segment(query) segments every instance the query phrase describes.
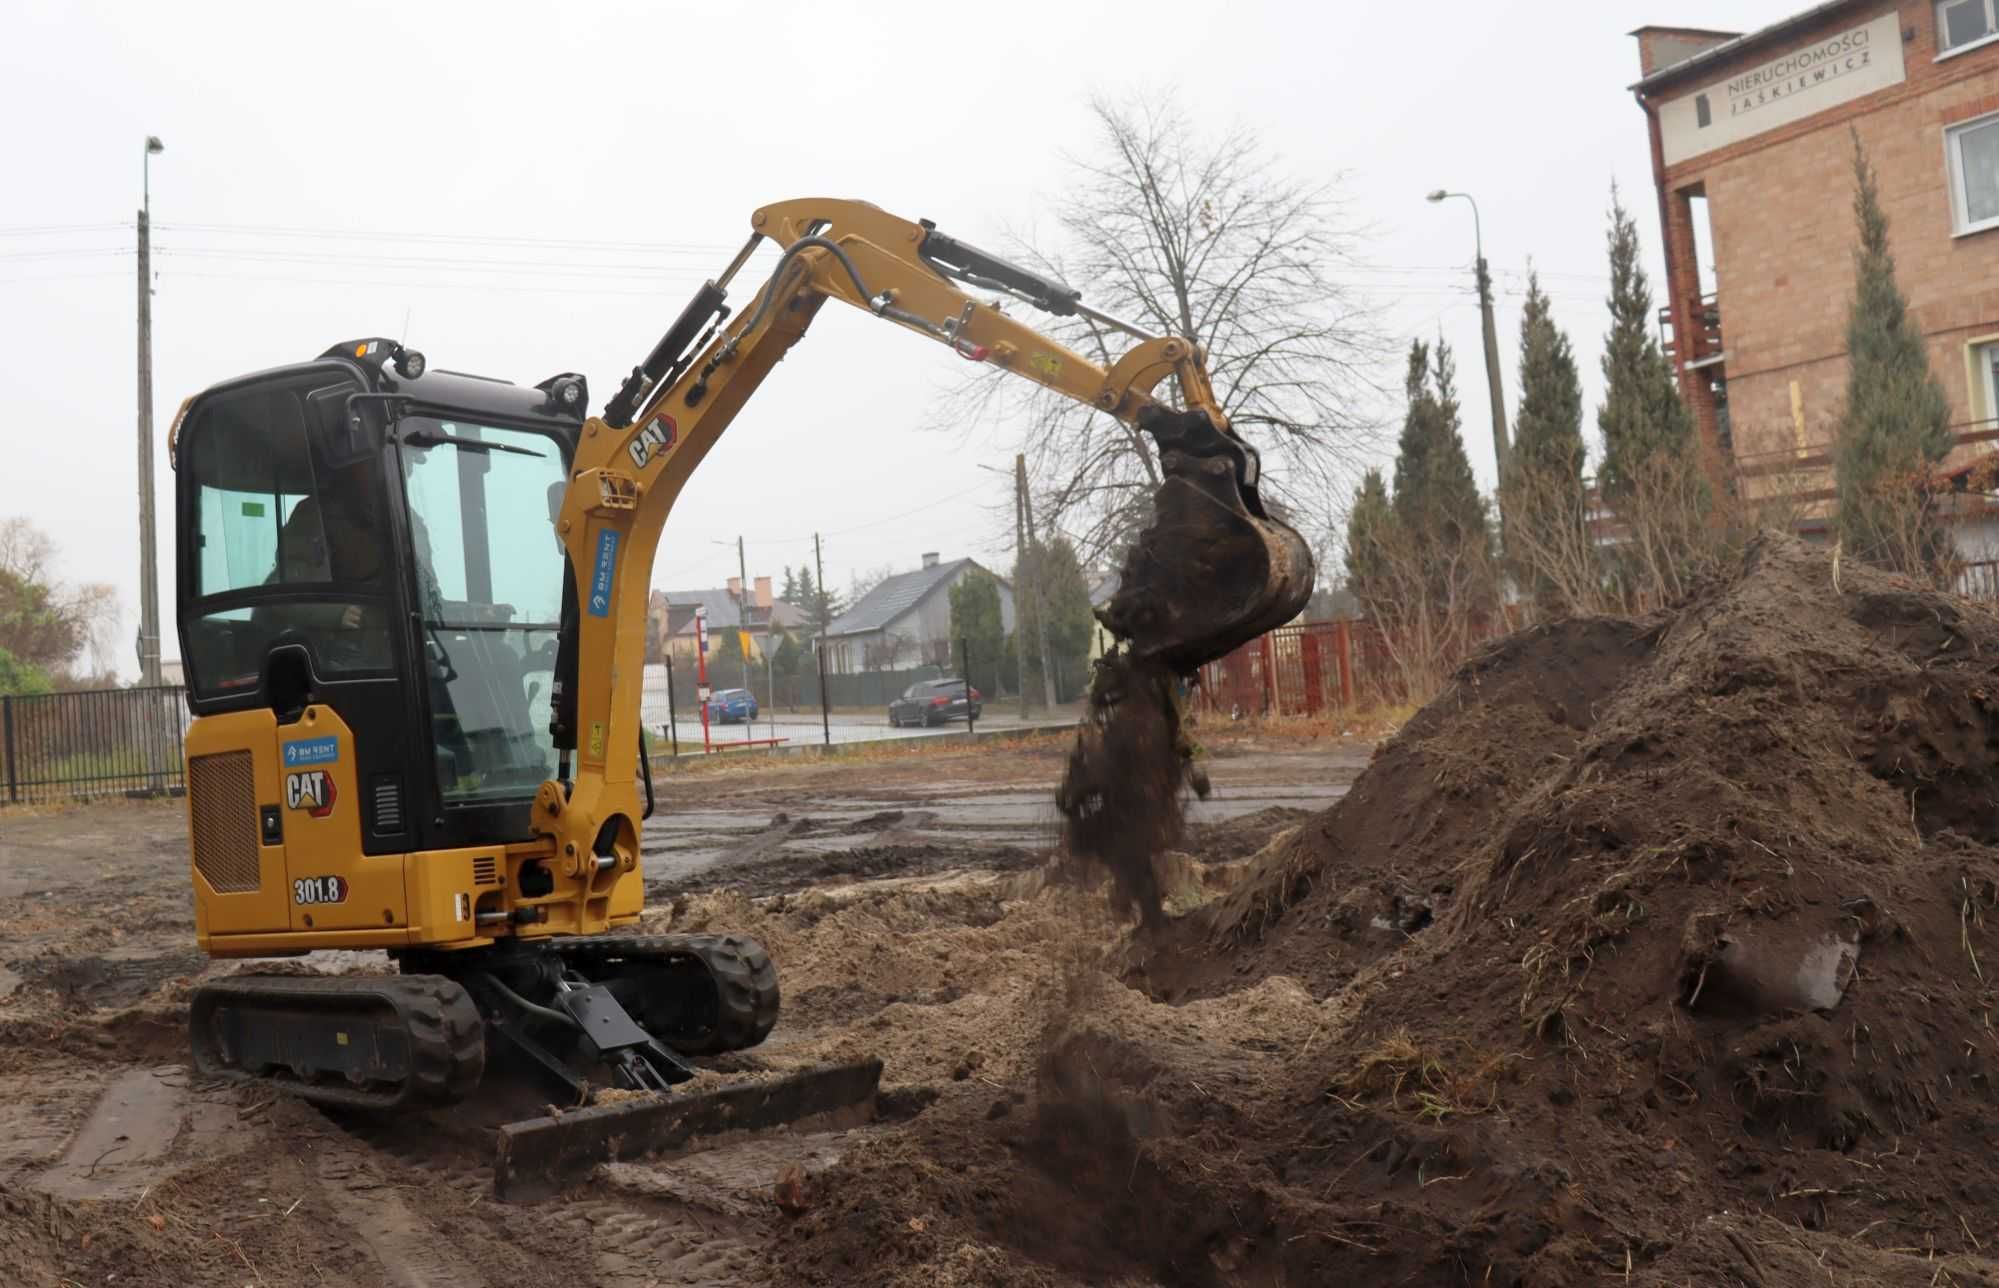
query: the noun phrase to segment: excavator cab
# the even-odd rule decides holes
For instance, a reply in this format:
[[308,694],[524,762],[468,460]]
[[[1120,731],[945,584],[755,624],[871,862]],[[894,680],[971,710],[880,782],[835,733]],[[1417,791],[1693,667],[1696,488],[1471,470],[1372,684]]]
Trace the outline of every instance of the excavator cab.
[[[337,345],[312,363],[260,373],[213,389],[192,401],[177,429],[174,448],[179,514],[179,626],[194,712],[209,740],[229,728],[271,739],[313,705],[315,728],[339,724],[352,745],[352,760],[307,761],[295,750],[285,769],[338,763],[350,793],[301,829],[346,814],[363,856],[528,841],[526,805],[556,768],[548,718],[565,557],[548,514],[547,496],[564,485],[581,423],[582,402],[563,404],[537,390],[440,372],[409,377],[395,371],[392,343],[376,340]],[[374,909],[370,928],[395,929],[405,921]],[[286,807],[271,830],[284,831]]]

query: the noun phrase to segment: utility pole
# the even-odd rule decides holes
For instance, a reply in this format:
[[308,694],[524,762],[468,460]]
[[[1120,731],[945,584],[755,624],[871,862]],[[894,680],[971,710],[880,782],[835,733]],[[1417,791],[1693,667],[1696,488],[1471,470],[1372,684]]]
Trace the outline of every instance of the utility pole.
[[1506,478],[1510,454],[1510,446],[1494,314],[1492,283],[1487,263],[1480,249],[1477,256],[1476,271],[1482,318],[1484,356],[1488,379],[1497,475],[1502,481]]
[[[741,657],[743,690],[752,694],[749,666],[748,602],[750,595],[750,585],[747,577],[743,537],[739,535],[738,541],[739,567],[739,592],[738,597],[739,619],[737,641]],[[745,742],[753,736],[753,721],[745,716]]]
[[[1042,572],[1037,559],[1030,559],[1024,554],[1021,560],[1022,577],[1032,583],[1031,600],[1034,607],[1038,651],[1046,708],[1051,711],[1056,704],[1056,695],[1047,630],[1047,607]],[[1036,550],[1037,542],[1023,454],[1016,454],[1016,487],[1027,543],[1026,552],[1030,554]]]
[[1016,629],[1014,637],[1019,695],[1019,718],[1025,722],[1029,713],[1029,701],[1027,692],[1024,643],[1021,637],[1020,621],[1026,602],[1026,585],[1029,577],[1025,531],[1024,474],[1019,457],[1015,474],[1016,564]]
[[1482,231],[1476,202],[1469,194],[1438,189],[1426,195],[1430,202],[1439,203],[1449,198],[1462,198],[1472,205],[1474,216],[1475,246],[1475,275],[1481,310],[1484,354],[1489,386],[1489,393],[1497,474],[1503,488],[1506,479],[1510,450],[1494,312],[1492,285],[1487,263],[1482,251]]
[[827,602],[825,589],[820,535],[815,532],[814,539],[816,577],[814,602],[810,606],[812,617],[819,630],[816,646],[822,713],[822,732],[826,745],[830,745],[830,701],[825,660],[826,628],[829,624],[821,609]]
[[149,190],[150,155],[163,152],[163,144],[157,136],[146,136],[142,166],[142,204],[137,223],[138,330],[137,347],[137,436],[140,548],[140,626],[138,646],[142,685],[156,686],[162,683],[160,660],[160,628],[158,598],[156,536],[154,510],[153,427]]

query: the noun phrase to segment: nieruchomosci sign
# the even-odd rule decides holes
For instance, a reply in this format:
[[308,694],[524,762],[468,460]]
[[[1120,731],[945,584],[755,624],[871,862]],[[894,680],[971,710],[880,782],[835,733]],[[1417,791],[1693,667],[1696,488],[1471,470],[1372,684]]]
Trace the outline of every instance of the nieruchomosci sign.
[[1723,147],[1904,81],[1905,71],[1897,14],[1891,12],[1865,24],[1814,39],[1787,50],[1760,65],[1742,69],[1663,104],[1659,112],[1663,158],[1668,165]]

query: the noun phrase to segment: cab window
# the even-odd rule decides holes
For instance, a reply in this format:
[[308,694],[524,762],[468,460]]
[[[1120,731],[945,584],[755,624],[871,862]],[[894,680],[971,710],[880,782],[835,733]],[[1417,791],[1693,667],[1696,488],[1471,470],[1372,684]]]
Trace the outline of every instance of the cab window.
[[385,595],[390,535],[383,526],[377,458],[371,449],[346,459],[329,454],[308,430],[315,413],[343,405],[351,384],[323,375],[251,387],[219,396],[199,410],[188,425],[182,459],[191,551],[184,551],[195,609],[187,623],[192,682],[204,697],[256,688],[270,650],[288,643],[304,646],[321,676],[386,670],[391,664]]
[[472,804],[529,795],[556,771],[556,757],[549,723],[565,554],[553,522],[568,475],[562,444],[542,432],[432,417],[405,417],[399,424],[403,485],[411,534],[440,789],[446,804]]

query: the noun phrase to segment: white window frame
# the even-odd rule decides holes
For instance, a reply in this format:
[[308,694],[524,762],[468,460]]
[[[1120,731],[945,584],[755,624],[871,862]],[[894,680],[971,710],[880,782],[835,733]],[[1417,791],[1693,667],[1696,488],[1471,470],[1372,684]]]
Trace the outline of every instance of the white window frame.
[[1948,124],[1943,131],[1947,176],[1951,206],[1953,234],[1957,236],[1968,235],[1999,227],[1999,214],[1974,223],[1969,219],[1961,152],[1961,140],[1970,131],[1999,121],[1999,111]]
[[1982,3],[1985,13],[1987,30],[1985,35],[1955,46],[1945,46],[1946,26],[1943,11],[1967,0],[1934,0],[1932,7],[1938,61],[1992,43],[1999,40],[1999,0],[1969,0],[1970,3]]
[[1968,347],[1972,379],[1977,382],[1972,392],[1983,404],[1975,404],[1974,421],[1986,422],[1980,428],[1999,427],[1999,376],[1995,375],[1994,364],[1999,358],[1999,337],[1985,336],[1968,341]]

